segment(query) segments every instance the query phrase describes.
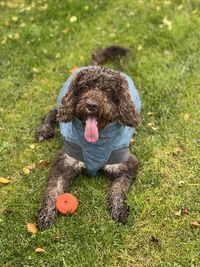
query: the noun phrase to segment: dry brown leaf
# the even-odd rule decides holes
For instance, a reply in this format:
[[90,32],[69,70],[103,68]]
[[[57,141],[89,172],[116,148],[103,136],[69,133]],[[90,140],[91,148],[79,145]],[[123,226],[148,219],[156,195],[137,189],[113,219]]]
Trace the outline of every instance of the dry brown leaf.
[[63,33],[67,33],[69,30],[70,29],[66,28],[62,30]]
[[48,168],[49,164],[46,160],[40,160],[38,164],[41,168]]
[[192,221],[191,223],[190,221],[190,226],[194,228],[200,227],[200,224],[196,221]]
[[79,68],[77,66],[73,67],[70,71],[70,73],[76,72],[75,71]]
[[35,252],[40,253],[44,253],[45,251],[45,249],[41,248],[39,248],[39,247],[35,249]]
[[0,184],[7,184],[11,181],[3,177],[0,177]]
[[181,213],[183,215],[188,215],[189,213],[189,209],[187,208],[182,208]]
[[35,224],[31,223],[27,223],[27,228],[28,232],[29,232],[33,234],[37,233],[38,230]]
[[186,113],[184,116],[184,120],[187,121],[190,119],[190,115]]

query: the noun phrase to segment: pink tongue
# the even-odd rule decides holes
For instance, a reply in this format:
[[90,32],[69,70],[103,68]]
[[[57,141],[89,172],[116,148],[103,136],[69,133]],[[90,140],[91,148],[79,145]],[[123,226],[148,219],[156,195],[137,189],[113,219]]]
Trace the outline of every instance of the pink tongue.
[[84,136],[86,140],[86,141],[90,142],[94,142],[98,141],[98,136],[99,138],[97,124],[96,118],[92,117],[88,117],[86,123],[85,127]]

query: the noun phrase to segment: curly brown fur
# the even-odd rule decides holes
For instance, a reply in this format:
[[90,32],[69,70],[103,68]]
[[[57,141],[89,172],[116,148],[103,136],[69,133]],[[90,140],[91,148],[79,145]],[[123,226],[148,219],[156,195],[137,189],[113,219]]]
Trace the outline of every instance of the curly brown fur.
[[109,191],[108,200],[109,206],[109,210],[113,219],[117,221],[122,223],[126,223],[129,213],[129,208],[125,202],[126,198],[126,194],[130,189],[133,181],[136,176],[138,169],[138,162],[136,158],[132,155],[130,153],[129,156],[128,160],[124,162],[119,164],[107,165],[105,166],[104,171],[109,175],[115,179],[111,182],[111,187]]
[[69,87],[68,91],[64,97],[63,97],[61,105],[59,109],[57,117],[58,121],[63,122],[67,122],[72,120],[76,117],[84,121],[85,117],[90,115],[87,109],[86,104],[86,98],[96,102],[98,105],[98,109],[94,115],[97,117],[98,127],[103,129],[109,121],[116,121],[123,125],[135,127],[137,126],[139,121],[138,116],[135,109],[134,103],[132,102],[126,79],[118,72],[104,67],[97,66],[93,66],[83,70],[78,73],[74,78]]
[[[119,72],[106,68],[98,66],[92,66],[79,72],[74,78],[70,85],[67,93],[63,98],[58,112],[55,110],[50,111],[44,119],[41,125],[37,128],[36,137],[39,141],[53,136],[54,132],[54,125],[56,121],[56,114],[59,122],[66,122],[71,121],[77,117],[84,123],[88,116],[95,116],[97,120],[98,128],[104,128],[108,122],[116,121],[121,124],[133,127],[137,126],[139,121],[134,104],[131,99],[126,79]],[[70,185],[76,176],[82,173],[85,169],[84,163],[70,157],[61,150],[58,154],[51,170],[47,184],[42,206],[38,213],[37,222],[39,229],[43,229],[53,224],[58,213],[55,206],[57,196],[69,190]],[[109,208],[112,218],[118,222],[125,223],[128,217],[129,209],[125,201],[125,194],[130,190],[132,182],[137,173],[138,163],[134,156],[130,154],[127,161],[118,164],[106,165],[103,170],[113,178],[108,197]],[[93,64],[97,65],[107,60],[115,61],[117,57],[127,55],[128,49],[117,46],[114,46],[96,51],[93,55]]]
[[[37,219],[37,225],[40,230],[42,230],[51,225],[55,222],[58,212],[55,206],[57,197],[65,192],[68,192],[71,184],[76,176],[84,172],[85,170],[85,165],[81,162],[72,158],[65,154],[63,150],[60,150],[57,156],[50,172],[48,181],[46,186],[45,195],[43,200],[43,204],[38,212]],[[124,162],[117,164],[109,165],[105,165],[103,171],[108,175],[112,177],[112,181],[108,197],[109,211],[113,219],[118,222],[122,223],[126,223],[129,213],[129,208],[125,202],[126,198],[125,194],[130,190],[133,181],[136,175],[138,168],[138,162],[134,156],[130,154],[128,159]]]
[[37,127],[35,135],[37,140],[40,141],[44,140],[45,139],[52,138],[54,135],[54,126],[56,122],[57,110],[54,109],[54,110],[49,111],[47,115],[42,119],[42,123]]
[[101,65],[109,61],[115,64],[116,66],[121,68],[120,64],[118,63],[119,59],[123,57],[127,57],[129,53],[129,49],[118,45],[114,45],[109,47],[99,49],[93,52],[92,55],[92,60],[90,64],[93,65]]
[[63,150],[60,150],[57,155],[54,163],[52,167],[46,187],[45,195],[44,197],[42,206],[39,211],[37,217],[37,222],[38,228],[42,230],[48,226],[52,225],[54,223],[58,213],[55,206],[57,197],[65,192],[69,191],[70,186],[74,178],[79,174],[80,174],[83,168],[83,163],[80,162],[72,158],[65,154]]

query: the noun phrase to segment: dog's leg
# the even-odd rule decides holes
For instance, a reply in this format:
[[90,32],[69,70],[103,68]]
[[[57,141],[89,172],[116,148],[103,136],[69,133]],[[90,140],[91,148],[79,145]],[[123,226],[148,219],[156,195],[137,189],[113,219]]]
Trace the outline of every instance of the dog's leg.
[[56,120],[57,110],[53,109],[54,110],[49,111],[47,115],[46,115],[42,121],[41,125],[38,126],[36,130],[36,135],[35,133],[36,138],[38,141],[42,141],[42,140],[50,138],[54,136],[54,125],[56,122]]
[[56,217],[58,213],[55,206],[57,197],[65,192],[67,192],[72,182],[77,175],[80,174],[83,168],[83,163],[72,158],[65,154],[63,150],[60,150],[52,167],[47,184],[42,206],[38,213],[37,218],[37,222],[38,228],[42,230],[48,226],[52,225],[55,221]]
[[130,190],[133,181],[136,176],[138,168],[138,162],[136,158],[132,155],[130,153],[128,160],[122,163],[118,164],[107,165],[104,167],[104,171],[113,178],[109,192],[108,198],[109,210],[113,219],[121,223],[126,223],[129,213],[129,208],[125,202],[126,196],[125,194]]

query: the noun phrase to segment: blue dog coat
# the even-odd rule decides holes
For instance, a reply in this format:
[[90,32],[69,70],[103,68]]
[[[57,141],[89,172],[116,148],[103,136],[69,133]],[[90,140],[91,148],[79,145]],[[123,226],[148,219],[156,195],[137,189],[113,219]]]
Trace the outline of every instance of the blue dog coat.
[[[114,122],[107,124],[104,129],[99,130],[99,138],[97,142],[93,143],[87,142],[84,137],[84,128],[81,121],[76,118],[72,121],[67,123],[63,122],[60,123],[60,128],[61,134],[65,141],[64,147],[67,154],[85,163],[88,173],[92,175],[96,175],[98,171],[106,164],[111,164],[120,163],[123,157],[127,157],[128,153],[127,153],[131,138],[134,132],[134,127],[123,126],[118,123]],[[141,102],[137,91],[131,78],[125,74],[121,73],[122,76],[127,80],[132,100],[134,102],[137,113],[141,112]],[[58,110],[61,103],[62,98],[66,93],[72,80],[77,73],[86,68],[94,68],[94,66],[90,66],[77,69],[67,80],[62,88],[57,100],[56,109]]]

